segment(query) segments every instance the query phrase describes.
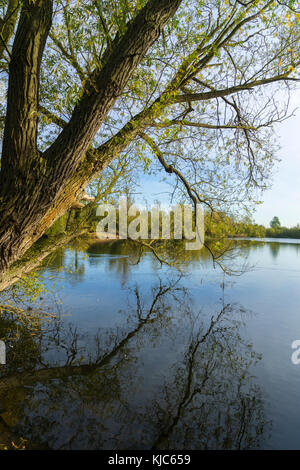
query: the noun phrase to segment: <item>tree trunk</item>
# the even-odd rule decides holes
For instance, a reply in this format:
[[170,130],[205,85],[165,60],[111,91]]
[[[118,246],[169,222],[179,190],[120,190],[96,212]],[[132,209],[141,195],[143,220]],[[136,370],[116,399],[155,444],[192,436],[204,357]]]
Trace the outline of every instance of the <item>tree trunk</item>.
[[[114,41],[112,49],[103,68],[94,72],[90,82],[85,87],[86,91],[76,107],[70,120],[56,140],[44,154],[37,150],[38,99],[40,66],[46,40],[51,26],[52,0],[37,0],[33,2],[26,0],[23,4],[10,61],[7,112],[4,135],[0,179],[0,280],[10,265],[22,256],[25,252],[74,202],[77,193],[83,189],[82,185],[90,181],[91,176],[95,176],[95,162],[89,161],[89,149],[98,130],[116,101],[123,91],[129,79],[151,45],[155,42],[168,19],[173,16],[182,0],[150,0],[146,5],[128,25],[123,37]],[[98,173],[103,169],[111,154],[96,164]],[[75,173],[84,159],[78,175]]]

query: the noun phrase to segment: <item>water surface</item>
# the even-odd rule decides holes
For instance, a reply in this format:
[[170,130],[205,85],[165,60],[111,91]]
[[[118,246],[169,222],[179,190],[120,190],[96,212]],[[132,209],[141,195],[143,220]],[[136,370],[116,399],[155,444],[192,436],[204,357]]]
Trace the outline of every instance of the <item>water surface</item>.
[[[274,240],[256,242],[238,241],[233,266],[247,264],[247,270],[238,276],[225,276],[221,269],[214,266],[207,252],[193,253],[181,262],[182,273],[161,264],[149,253],[145,253],[138,262],[126,244],[111,243],[77,244],[58,251],[46,260],[38,278],[33,281],[32,291],[45,282],[49,291],[38,295],[35,304],[23,294],[22,300],[32,318],[17,325],[9,314],[1,316],[0,331],[8,346],[7,365],[0,368],[0,434],[6,438],[17,436],[35,448],[68,449],[263,449],[300,448],[298,433],[300,421],[300,366],[292,363],[292,342],[300,338],[300,273],[298,241],[286,240],[282,243]],[[55,318],[34,320],[37,308],[55,313]]]

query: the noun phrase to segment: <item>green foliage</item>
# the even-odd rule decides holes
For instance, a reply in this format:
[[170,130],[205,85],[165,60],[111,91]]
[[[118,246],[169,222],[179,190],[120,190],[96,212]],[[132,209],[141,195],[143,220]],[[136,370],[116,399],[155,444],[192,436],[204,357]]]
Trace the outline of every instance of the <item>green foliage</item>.
[[289,238],[300,239],[300,228],[299,223],[297,226],[289,228],[281,226],[279,227],[275,227],[267,228],[266,231],[266,235],[267,237],[276,238]]
[[280,228],[281,225],[278,217],[276,216],[274,216],[270,223],[270,227],[274,229],[276,229]]
[[[226,0],[215,0],[211,2],[186,0],[142,61],[95,138],[94,145],[98,147],[121,130],[120,143],[125,139],[127,130],[136,127],[149,132],[170,164],[179,169],[201,197],[212,203],[216,210],[232,210],[233,205],[242,207],[257,199],[257,189],[265,190],[275,158],[276,144],[271,144],[272,124],[285,116],[287,109],[272,100],[275,84],[269,85],[264,89],[251,87],[251,92],[235,92],[234,97],[203,100],[176,102],[178,96],[231,87],[240,87],[256,80],[278,76],[295,77],[299,54],[296,44],[299,38],[299,17],[290,9],[292,2],[286,5],[275,2],[266,6],[261,0],[245,3]],[[126,30],[126,22],[135,17],[146,1],[100,0],[91,2],[72,0],[57,0],[53,25],[43,60],[41,88],[41,101],[44,107],[67,122],[92,76],[108,59],[111,50]],[[133,140],[129,137],[124,152],[115,151],[117,160],[106,168],[94,185],[95,193],[105,201],[112,191],[114,195],[125,186],[135,189],[138,170],[161,176],[161,168],[155,155],[136,134]],[[42,148],[53,142],[59,131],[49,116],[41,116],[40,144]],[[236,33],[222,44],[218,39],[237,26]],[[136,118],[142,113],[148,117],[145,123]],[[176,185],[177,196],[182,197],[181,185]],[[285,82],[281,80],[276,86],[286,90]],[[251,21],[245,21],[253,15],[257,17]]]

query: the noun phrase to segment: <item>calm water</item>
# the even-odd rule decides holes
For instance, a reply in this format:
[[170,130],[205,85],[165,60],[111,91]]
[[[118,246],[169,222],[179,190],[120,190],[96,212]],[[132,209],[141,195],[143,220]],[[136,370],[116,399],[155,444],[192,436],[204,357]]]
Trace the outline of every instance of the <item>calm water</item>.
[[[14,291],[15,300],[22,300],[32,320],[21,319],[18,325],[8,313],[0,319],[0,338],[5,338],[8,349],[6,366],[0,366],[0,433],[4,440],[17,436],[28,441],[28,447],[60,449],[238,449],[264,448],[269,449],[299,449],[300,399],[300,365],[293,365],[291,343],[300,338],[300,246],[291,239],[283,243],[237,241],[236,257],[228,262],[237,267],[247,262],[248,270],[239,276],[225,276],[220,268],[214,268],[207,253],[194,254],[181,262],[182,273],[158,263],[150,253],[144,253],[139,264],[126,245],[78,243],[52,255],[27,290]],[[36,317],[36,310],[45,310],[56,314],[55,318]],[[49,291],[38,290],[45,282]]]

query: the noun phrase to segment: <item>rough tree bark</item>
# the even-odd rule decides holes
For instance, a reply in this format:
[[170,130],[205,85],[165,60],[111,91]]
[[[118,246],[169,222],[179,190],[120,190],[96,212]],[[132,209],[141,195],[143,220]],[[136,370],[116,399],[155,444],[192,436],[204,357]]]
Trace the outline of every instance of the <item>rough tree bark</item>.
[[[34,2],[26,0],[23,4],[13,46],[10,65],[7,110],[3,143],[0,179],[0,281],[9,266],[23,255],[26,250],[47,230],[56,219],[72,206],[77,194],[96,172],[94,160],[88,157],[93,151],[89,150],[96,133],[123,90],[132,74],[149,48],[156,40],[167,21],[174,15],[182,0],[150,0],[146,5],[128,25],[123,37],[115,39],[103,67],[95,72],[86,86],[85,91],[70,120],[51,147],[44,153],[40,153],[37,148],[38,103],[40,66],[46,41],[50,31],[52,14],[52,0],[38,0]],[[108,152],[105,158],[97,160],[97,174],[106,165],[110,157]],[[80,169],[77,175],[77,169],[80,164]]]

